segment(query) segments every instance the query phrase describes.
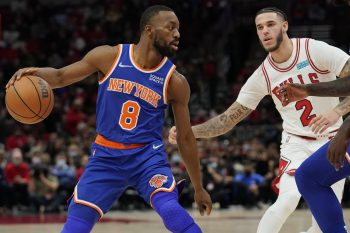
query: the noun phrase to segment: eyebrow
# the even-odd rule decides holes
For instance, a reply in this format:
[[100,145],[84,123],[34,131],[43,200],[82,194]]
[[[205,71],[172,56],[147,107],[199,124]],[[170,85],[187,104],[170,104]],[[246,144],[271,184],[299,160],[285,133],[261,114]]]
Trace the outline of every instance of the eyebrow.
[[[273,22],[275,23],[277,21],[273,20],[270,20],[264,23],[263,24],[267,24]],[[263,23],[260,23],[256,25],[257,27],[263,25],[261,24]]]

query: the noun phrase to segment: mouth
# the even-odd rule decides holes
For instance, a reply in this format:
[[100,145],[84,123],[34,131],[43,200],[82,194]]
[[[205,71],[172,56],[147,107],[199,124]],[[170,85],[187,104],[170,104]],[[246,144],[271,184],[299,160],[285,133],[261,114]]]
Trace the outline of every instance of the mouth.
[[264,38],[263,41],[265,43],[270,43],[272,40],[272,38]]
[[179,43],[177,40],[176,42],[172,42],[170,45],[173,50],[177,51],[178,49]]

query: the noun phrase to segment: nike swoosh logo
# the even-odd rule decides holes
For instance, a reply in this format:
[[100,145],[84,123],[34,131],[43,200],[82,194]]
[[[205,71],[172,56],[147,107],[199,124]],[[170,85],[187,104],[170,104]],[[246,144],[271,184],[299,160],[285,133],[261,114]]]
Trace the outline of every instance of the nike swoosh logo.
[[124,68],[130,68],[134,66],[128,65],[124,65],[121,63],[120,62],[118,66]]
[[164,144],[159,144],[161,145],[153,145],[153,149],[157,149],[163,145]]

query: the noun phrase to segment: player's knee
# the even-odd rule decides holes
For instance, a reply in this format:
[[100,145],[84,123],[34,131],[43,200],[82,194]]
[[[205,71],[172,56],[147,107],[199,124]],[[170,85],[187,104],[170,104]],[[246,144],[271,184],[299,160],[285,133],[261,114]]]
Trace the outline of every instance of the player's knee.
[[308,190],[308,185],[309,187],[312,181],[311,178],[308,174],[305,173],[307,172],[305,168],[302,166],[298,168],[295,174],[295,178],[298,189],[301,194],[304,195],[306,190]]
[[181,207],[176,198],[168,198],[166,193],[158,194],[154,196],[152,200],[154,208],[161,217],[163,221],[166,228],[170,231],[176,233],[200,233],[201,231],[194,221],[192,217]]
[[274,212],[278,215],[291,214],[296,208],[298,204],[300,199],[300,195],[297,190],[293,190],[282,194],[278,197],[276,201],[269,209],[269,210]]

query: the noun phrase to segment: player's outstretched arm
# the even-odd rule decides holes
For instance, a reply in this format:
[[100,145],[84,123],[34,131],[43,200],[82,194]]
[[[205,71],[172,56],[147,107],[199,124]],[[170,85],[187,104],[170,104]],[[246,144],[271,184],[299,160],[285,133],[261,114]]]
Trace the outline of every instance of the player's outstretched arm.
[[104,46],[100,46],[93,49],[84,56],[84,58],[79,61],[59,69],[48,67],[43,68],[33,67],[23,68],[18,70],[12,77],[8,83],[6,87],[13,85],[14,81],[19,79],[25,75],[34,75],[38,76],[42,78],[48,82],[52,88],[58,88],[66,86],[84,79],[90,75],[100,70],[103,72],[106,72],[113,62],[116,56],[118,47]]
[[193,132],[196,138],[209,138],[218,136],[226,133],[230,130],[237,124],[250,114],[253,110],[246,107],[242,105],[235,101],[226,111],[215,117],[201,124],[192,127]]
[[177,130],[177,141],[180,153],[184,161],[192,183],[194,187],[195,191],[195,200],[202,216],[205,212],[209,215],[212,207],[212,203],[209,195],[203,187],[201,177],[201,172],[197,149],[197,146],[195,138],[191,129],[190,119],[188,106],[190,94],[190,89],[187,81],[182,75],[175,71],[170,81],[168,91],[169,101],[172,105],[174,115],[175,119],[175,123]]

